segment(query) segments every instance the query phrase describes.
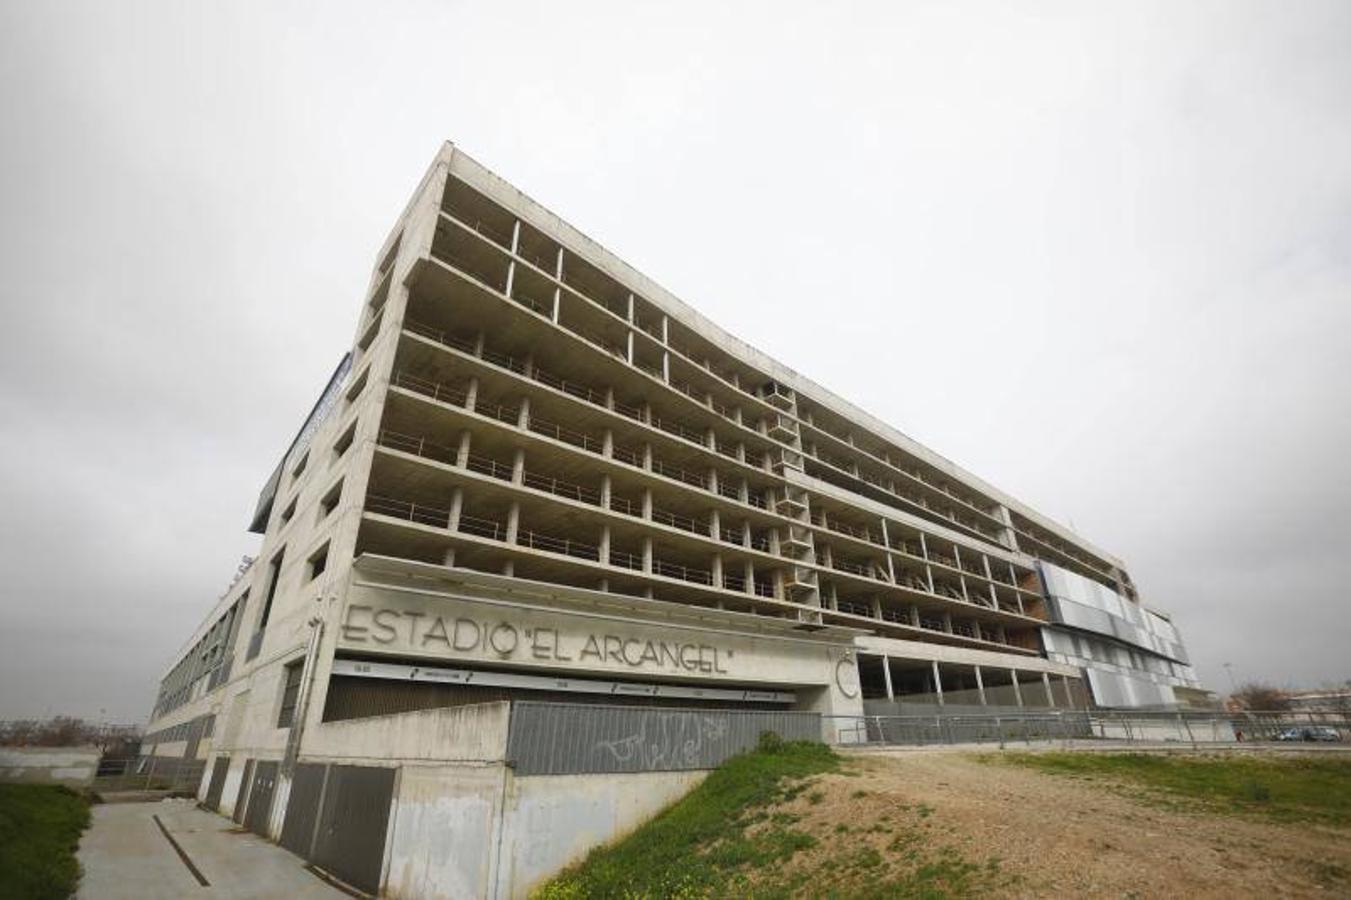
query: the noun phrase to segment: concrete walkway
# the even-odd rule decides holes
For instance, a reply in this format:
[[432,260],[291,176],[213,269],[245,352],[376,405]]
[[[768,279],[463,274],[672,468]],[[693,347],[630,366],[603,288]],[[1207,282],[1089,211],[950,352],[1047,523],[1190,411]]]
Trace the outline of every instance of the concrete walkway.
[[[249,833],[240,833],[229,819],[197,809],[189,800],[168,800],[159,802],[94,805],[91,826],[81,839],[78,857],[85,871],[77,896],[83,900],[169,900],[193,896],[267,900],[348,900],[348,896],[307,871],[298,857]],[[203,886],[154,821],[156,815],[209,885]]]

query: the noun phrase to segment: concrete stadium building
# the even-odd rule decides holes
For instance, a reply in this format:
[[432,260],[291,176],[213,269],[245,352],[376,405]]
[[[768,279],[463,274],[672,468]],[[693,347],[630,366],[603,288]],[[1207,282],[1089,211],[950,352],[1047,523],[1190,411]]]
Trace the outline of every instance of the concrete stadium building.
[[592,846],[642,821],[764,730],[839,742],[866,738],[860,716],[1176,706],[1201,692],[1169,616],[1143,605],[1123,562],[726,332],[450,144],[444,145],[376,257],[352,346],[261,493],[251,526],[262,546],[164,675],[149,726],[148,753],[203,761],[202,800],[362,890],[392,896],[518,896]]

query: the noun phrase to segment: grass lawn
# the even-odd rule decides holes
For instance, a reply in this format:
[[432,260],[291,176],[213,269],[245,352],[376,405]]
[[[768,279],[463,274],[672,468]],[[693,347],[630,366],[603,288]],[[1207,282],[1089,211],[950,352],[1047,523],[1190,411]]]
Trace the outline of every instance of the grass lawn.
[[1330,754],[1301,756],[1227,755],[1197,756],[1068,752],[1007,754],[999,759],[1054,774],[1116,780],[1148,789],[1156,800],[1200,803],[1211,809],[1253,813],[1286,822],[1313,822],[1343,827],[1351,825],[1351,757]]
[[81,874],[75,855],[80,835],[89,823],[88,803],[80,795],[62,786],[0,783],[0,899],[5,900],[44,900],[69,897],[74,892]]

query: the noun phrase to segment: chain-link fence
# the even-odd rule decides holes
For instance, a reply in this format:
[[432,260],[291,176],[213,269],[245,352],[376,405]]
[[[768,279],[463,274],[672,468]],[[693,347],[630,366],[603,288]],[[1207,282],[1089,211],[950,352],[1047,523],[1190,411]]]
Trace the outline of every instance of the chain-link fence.
[[97,791],[159,790],[196,792],[201,782],[206,761],[202,759],[186,759],[175,757],[142,756],[118,758],[105,756],[100,760],[92,787]]
[[1085,740],[1120,741],[1130,744],[1179,743],[1195,746],[1252,743],[1295,744],[1334,744],[1351,741],[1351,718],[1304,712],[1132,711],[1065,711],[1027,713],[902,715],[826,716],[822,718],[827,742],[842,745],[926,745],[949,744]]

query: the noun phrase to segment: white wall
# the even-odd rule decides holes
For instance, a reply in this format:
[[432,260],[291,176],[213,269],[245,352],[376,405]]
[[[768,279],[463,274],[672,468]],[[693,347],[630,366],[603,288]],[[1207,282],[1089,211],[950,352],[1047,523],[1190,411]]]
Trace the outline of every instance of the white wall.
[[86,786],[93,782],[101,752],[96,748],[0,747],[0,781],[55,783],[76,787]]

